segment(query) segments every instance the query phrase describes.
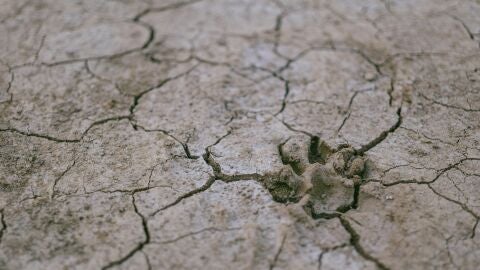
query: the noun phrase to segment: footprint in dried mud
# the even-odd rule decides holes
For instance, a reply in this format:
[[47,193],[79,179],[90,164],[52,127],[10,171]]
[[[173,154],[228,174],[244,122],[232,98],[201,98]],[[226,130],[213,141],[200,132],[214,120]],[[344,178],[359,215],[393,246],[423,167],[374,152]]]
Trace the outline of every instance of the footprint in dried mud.
[[358,155],[350,145],[342,145],[337,149],[333,149],[324,142],[315,137],[311,140],[310,145],[298,138],[292,138],[279,146],[279,151],[282,158],[282,162],[286,165],[279,174],[265,179],[264,183],[275,201],[283,203],[300,203],[306,212],[314,218],[332,218],[357,207],[360,185],[365,168],[365,160],[363,156]]

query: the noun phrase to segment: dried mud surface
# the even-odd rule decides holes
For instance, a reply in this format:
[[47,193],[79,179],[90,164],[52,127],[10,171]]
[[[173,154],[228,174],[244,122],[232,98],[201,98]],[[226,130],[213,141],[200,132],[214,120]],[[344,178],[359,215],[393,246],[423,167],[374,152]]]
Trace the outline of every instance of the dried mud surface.
[[361,1],[211,0],[112,0],[106,1],[0,0],[0,269],[479,269],[480,251],[480,1],[376,0]]

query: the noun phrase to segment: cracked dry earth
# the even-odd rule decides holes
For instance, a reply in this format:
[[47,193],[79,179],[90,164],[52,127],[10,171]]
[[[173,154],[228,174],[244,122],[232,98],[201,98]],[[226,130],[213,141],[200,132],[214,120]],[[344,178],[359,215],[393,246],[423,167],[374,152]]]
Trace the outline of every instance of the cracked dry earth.
[[211,0],[196,1],[154,0],[65,1],[55,0],[0,0],[0,269],[478,269],[480,258],[480,17],[480,1],[375,0],[361,1]]

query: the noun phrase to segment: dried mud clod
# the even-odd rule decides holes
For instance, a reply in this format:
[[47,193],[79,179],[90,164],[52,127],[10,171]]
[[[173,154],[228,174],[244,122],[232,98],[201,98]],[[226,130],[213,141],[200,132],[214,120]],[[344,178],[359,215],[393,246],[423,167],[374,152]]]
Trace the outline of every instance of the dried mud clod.
[[265,182],[266,187],[272,195],[275,201],[284,203],[291,202],[297,202],[299,199],[299,191],[302,189],[303,181],[302,177],[298,175],[294,172],[292,168],[284,167],[279,174],[272,177],[267,178]]
[[309,144],[299,138],[292,138],[279,146],[279,151],[285,167],[278,175],[266,178],[264,182],[275,201],[284,203],[293,202],[301,202],[306,212],[314,218],[331,218],[357,207],[358,195],[365,168],[365,157],[358,155],[350,145],[342,145],[337,149],[333,149],[317,137],[313,137]]

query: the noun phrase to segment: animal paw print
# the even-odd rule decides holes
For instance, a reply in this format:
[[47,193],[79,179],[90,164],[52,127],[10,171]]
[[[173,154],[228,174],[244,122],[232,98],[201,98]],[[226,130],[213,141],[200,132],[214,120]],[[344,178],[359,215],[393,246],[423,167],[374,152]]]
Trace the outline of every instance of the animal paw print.
[[336,149],[332,148],[318,138],[314,137],[309,144],[300,138],[292,138],[279,146],[279,151],[285,166],[279,173],[266,179],[264,183],[272,195],[274,200],[283,203],[300,202],[307,213],[314,218],[331,218],[357,207],[358,196],[362,177],[365,170],[365,158],[357,154],[355,150],[349,145],[342,145]]

